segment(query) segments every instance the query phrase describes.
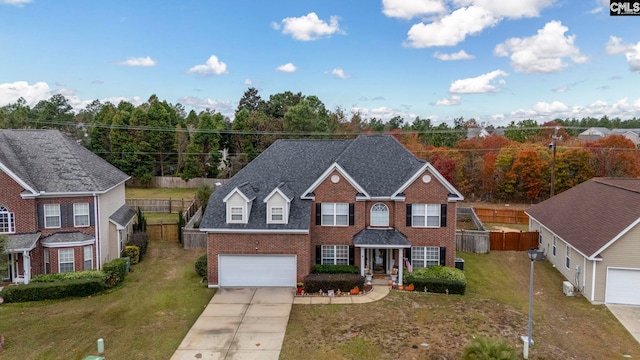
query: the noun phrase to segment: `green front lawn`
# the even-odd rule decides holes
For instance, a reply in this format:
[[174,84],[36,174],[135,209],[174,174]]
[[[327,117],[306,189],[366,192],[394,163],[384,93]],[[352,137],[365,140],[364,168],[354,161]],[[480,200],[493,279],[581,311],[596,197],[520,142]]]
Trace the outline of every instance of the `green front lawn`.
[[[465,296],[392,291],[386,298],[374,303],[351,305],[294,305],[288,326],[280,360],[300,359],[302,353],[308,359],[459,359],[465,346],[475,337],[479,336],[503,340],[516,348],[518,354],[522,354],[521,336],[527,333],[530,262],[525,252],[495,252],[488,254],[471,254],[458,252],[457,256],[464,258],[467,281],[467,291]],[[533,333],[534,345],[530,350],[529,359],[622,359],[625,354],[640,359],[640,344],[626,331],[605,306],[591,304],[582,297],[565,297],[562,292],[562,276],[548,263],[535,263]]]
[[97,355],[96,342],[98,338],[104,338],[106,359],[169,359],[215,292],[202,284],[193,267],[196,260],[205,250],[184,250],[176,243],[150,242],[147,255],[140,264],[135,265],[122,286],[107,293],[86,298],[27,303],[5,304],[0,305],[0,332],[5,338],[5,350],[0,353],[0,359],[82,359],[89,355]]

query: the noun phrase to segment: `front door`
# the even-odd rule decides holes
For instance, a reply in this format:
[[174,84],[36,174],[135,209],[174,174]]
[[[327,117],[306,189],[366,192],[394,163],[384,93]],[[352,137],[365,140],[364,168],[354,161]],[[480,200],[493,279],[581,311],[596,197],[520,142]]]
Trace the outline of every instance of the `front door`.
[[373,249],[373,272],[376,274],[386,274],[387,264],[387,249]]

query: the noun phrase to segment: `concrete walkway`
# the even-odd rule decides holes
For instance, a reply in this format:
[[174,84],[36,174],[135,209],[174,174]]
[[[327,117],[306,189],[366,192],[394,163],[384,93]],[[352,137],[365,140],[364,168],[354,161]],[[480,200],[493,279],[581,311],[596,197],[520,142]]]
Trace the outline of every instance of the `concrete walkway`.
[[629,332],[640,344],[640,306],[629,305],[607,304],[608,308],[618,320]]
[[391,291],[388,285],[378,285],[374,283],[372,291],[364,295],[331,297],[325,296],[294,296],[295,288],[219,288],[208,305],[182,341],[170,360],[255,360],[277,360],[279,357],[288,322],[292,304],[353,304],[373,302],[383,298]]
[[220,288],[215,294],[208,305],[188,333],[170,360],[251,360],[256,359],[277,360],[279,357],[293,301],[295,289],[291,288]]

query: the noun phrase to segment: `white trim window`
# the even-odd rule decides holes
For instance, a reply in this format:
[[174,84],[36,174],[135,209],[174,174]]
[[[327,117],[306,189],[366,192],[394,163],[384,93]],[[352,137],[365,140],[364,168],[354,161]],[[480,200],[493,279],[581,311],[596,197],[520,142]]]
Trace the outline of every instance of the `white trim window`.
[[92,245],[88,245],[83,247],[84,259],[84,270],[92,270],[93,268],[93,247]]
[[557,242],[555,235],[552,240],[552,254],[554,257],[556,256]]
[[349,226],[349,203],[321,203],[322,221],[322,226]]
[[566,252],[565,265],[567,269],[570,269],[571,263],[571,249],[569,245],[566,245]]
[[14,213],[9,212],[4,206],[0,206],[0,234],[10,234],[15,232],[15,222]]
[[322,264],[343,265],[349,265],[349,249],[348,245],[322,245],[321,249],[322,253]]
[[237,206],[234,206],[230,207],[230,217],[229,222],[235,223],[239,223],[244,222],[244,208],[242,207]]
[[371,211],[370,218],[371,226],[389,226],[389,209],[385,204],[381,203],[377,203],[372,206]]
[[61,228],[60,208],[60,204],[44,204],[43,209],[44,207],[44,222],[45,228]]
[[66,273],[75,271],[74,262],[74,248],[61,248],[63,249],[58,249],[58,253],[59,273]]
[[286,223],[285,218],[285,211],[284,207],[280,206],[270,206],[269,209],[269,223],[280,223],[278,224]]
[[440,227],[441,221],[441,204],[413,204],[411,208],[412,208],[412,227],[428,227],[433,228]]
[[89,203],[73,203],[74,221],[74,227],[86,227],[90,225],[89,207]]
[[47,274],[51,273],[50,264],[50,249],[48,248],[44,248],[44,268],[45,274]]
[[425,247],[411,247],[411,264],[413,268],[420,268],[438,265],[440,264],[440,248],[435,246],[429,246]]

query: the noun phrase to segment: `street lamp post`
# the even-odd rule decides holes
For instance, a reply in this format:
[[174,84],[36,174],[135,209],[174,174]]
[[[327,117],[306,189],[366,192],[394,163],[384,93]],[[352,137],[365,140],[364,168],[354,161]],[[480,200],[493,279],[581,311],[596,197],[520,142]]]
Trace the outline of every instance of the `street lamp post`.
[[533,345],[532,332],[532,321],[533,299],[533,290],[534,268],[534,261],[538,260],[539,252],[535,249],[530,249],[527,253],[530,260],[530,277],[529,300],[528,325],[528,329],[527,336],[523,336],[522,339],[524,343],[523,352],[523,358],[528,360],[528,353],[529,347]]

